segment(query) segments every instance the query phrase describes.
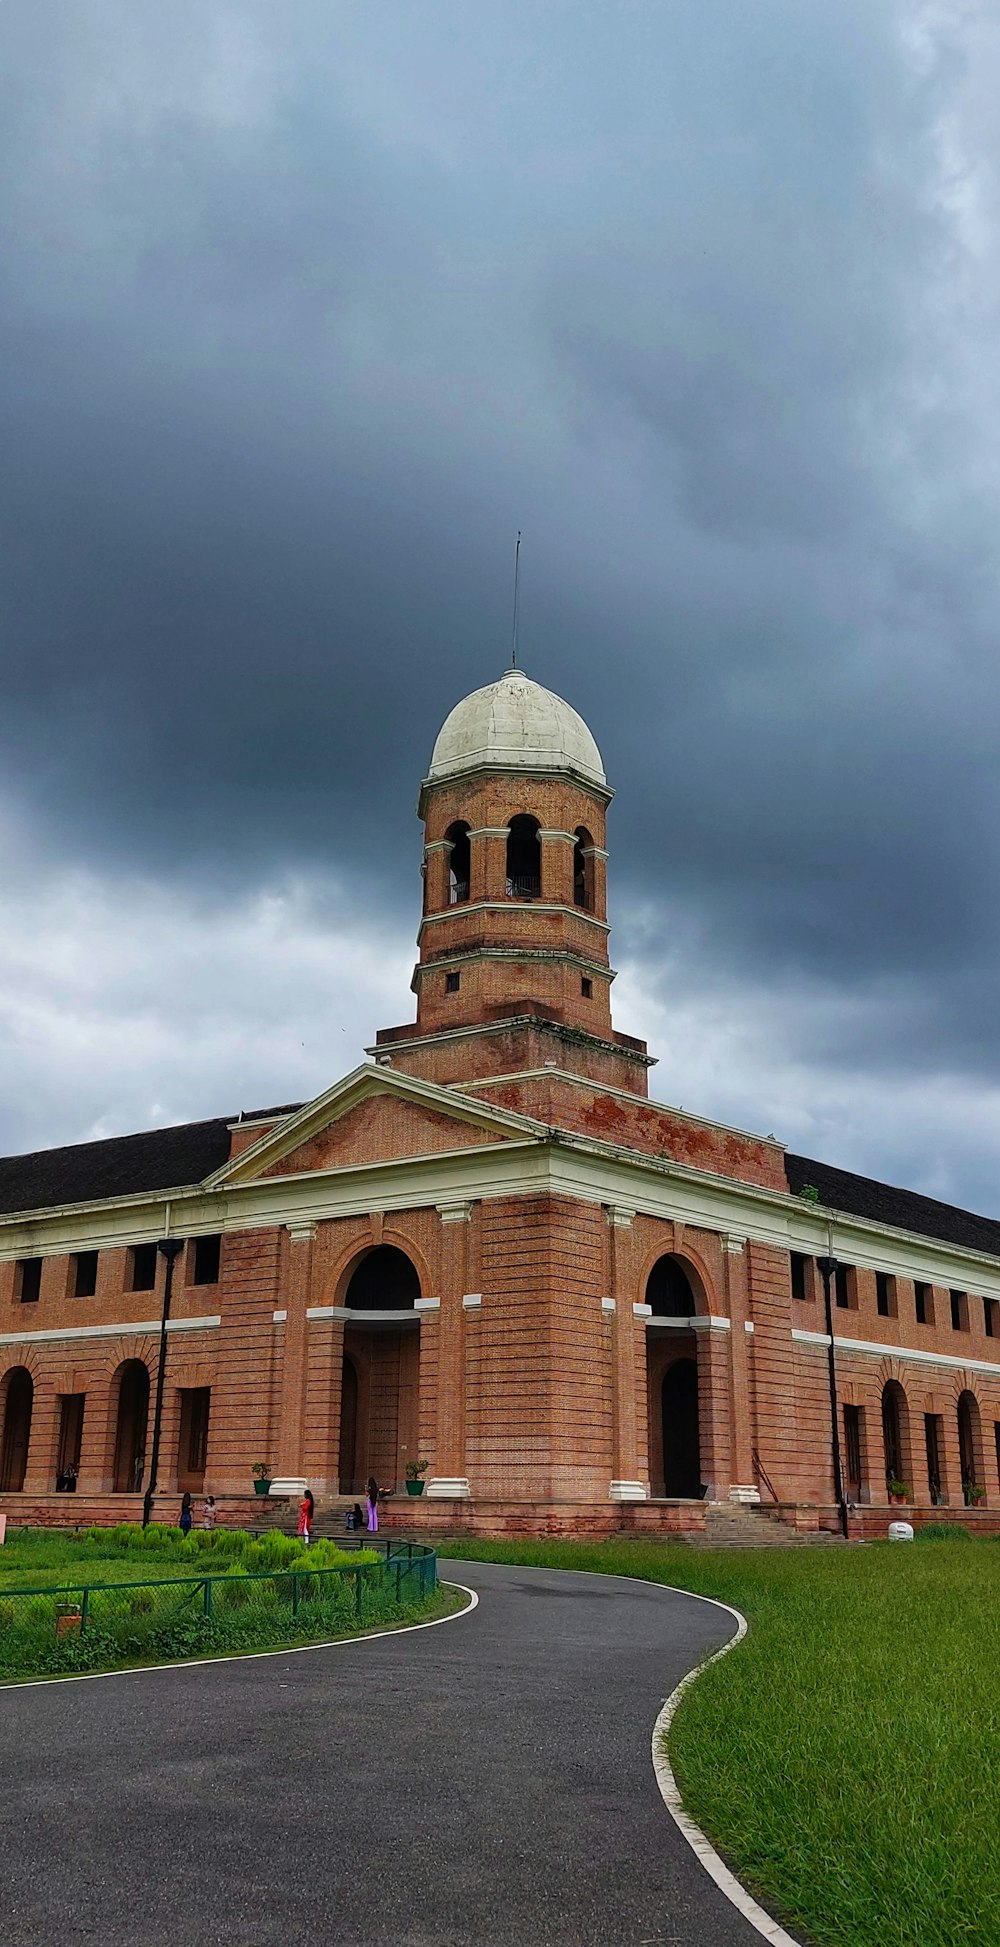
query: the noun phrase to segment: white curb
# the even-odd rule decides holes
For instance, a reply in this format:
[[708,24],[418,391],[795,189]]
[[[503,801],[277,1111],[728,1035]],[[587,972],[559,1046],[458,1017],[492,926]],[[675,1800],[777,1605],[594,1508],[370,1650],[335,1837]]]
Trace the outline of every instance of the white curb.
[[773,1947],[801,1947],[799,1943],[755,1900],[726,1865],[701,1829],[684,1809],[676,1779],[666,1753],[667,1732],[682,1697],[687,1689],[710,1665],[724,1656],[745,1638],[748,1627],[745,1617],[730,1604],[697,1595],[696,1600],[709,1601],[733,1617],[737,1624],[736,1632],[728,1641],[685,1676],[666,1700],[654,1723],[651,1752],[656,1781],[668,1813],[704,1868],[725,1896],[751,1926]]

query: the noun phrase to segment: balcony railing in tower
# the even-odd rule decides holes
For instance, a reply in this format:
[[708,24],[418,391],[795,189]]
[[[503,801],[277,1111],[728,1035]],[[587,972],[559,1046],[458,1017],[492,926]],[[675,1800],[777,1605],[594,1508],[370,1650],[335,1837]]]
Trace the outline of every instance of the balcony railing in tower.
[[506,893],[508,897],[523,899],[529,899],[539,897],[541,892],[540,876],[506,876]]
[[450,906],[466,902],[469,897],[469,880],[452,880],[450,887],[449,898]]

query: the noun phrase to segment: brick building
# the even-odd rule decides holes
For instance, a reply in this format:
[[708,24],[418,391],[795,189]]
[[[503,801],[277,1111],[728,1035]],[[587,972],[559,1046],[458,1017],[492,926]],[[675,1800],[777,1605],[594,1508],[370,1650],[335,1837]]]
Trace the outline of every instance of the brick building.
[[459,704],[442,728],[422,790],[424,884],[413,1023],[380,1031],[366,1063],[313,1101],[0,1161],[0,1512],[37,1519],[135,1514],[148,1471],[166,1261],[159,1240],[179,1239],[167,1336],[159,1491],[212,1490],[235,1517],[260,1459],[285,1481],[354,1497],[370,1472],[399,1489],[409,1460],[427,1459],[426,1496],[392,1512],[422,1526],[586,1532],[699,1528],[710,1501],[774,1502],[798,1525],[834,1524],[847,1503],[856,1529],[885,1527],[890,1481],[904,1483],[916,1515],[1000,1527],[1000,1224],[785,1152],[782,1145],[649,1101],[646,1045],[613,1030],[606,896],[608,786],[594,738],[570,707],[514,670]]

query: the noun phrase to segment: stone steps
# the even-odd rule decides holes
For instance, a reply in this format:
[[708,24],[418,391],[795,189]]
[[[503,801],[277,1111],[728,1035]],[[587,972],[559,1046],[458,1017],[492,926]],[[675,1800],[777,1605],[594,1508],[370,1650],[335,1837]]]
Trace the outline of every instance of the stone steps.
[[781,1549],[836,1545],[842,1542],[842,1538],[825,1530],[798,1530],[783,1522],[777,1514],[765,1507],[708,1506],[705,1511],[704,1533],[688,1537],[688,1546],[705,1549]]

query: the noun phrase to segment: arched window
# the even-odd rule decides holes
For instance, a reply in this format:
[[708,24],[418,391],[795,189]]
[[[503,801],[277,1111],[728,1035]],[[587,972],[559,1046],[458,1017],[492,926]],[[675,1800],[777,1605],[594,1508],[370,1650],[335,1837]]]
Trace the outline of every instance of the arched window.
[[906,1396],[898,1382],[890,1381],[883,1387],[882,1400],[882,1424],[886,1482],[890,1492],[894,1491],[891,1483],[908,1488],[910,1484],[904,1481],[904,1452],[903,1433],[907,1409]]
[[578,907],[590,911],[594,911],[594,878],[593,839],[586,827],[576,827],[574,853],[574,902]]
[[381,1245],[368,1252],[357,1265],[348,1283],[343,1302],[347,1309],[361,1311],[412,1310],[416,1300],[421,1295],[418,1275],[413,1264],[403,1251],[393,1246]]
[[958,1400],[957,1415],[963,1499],[966,1505],[974,1505],[984,1498],[984,1469],[981,1464],[981,1426],[978,1402],[973,1394],[967,1390],[962,1392]]
[[143,1487],[150,1388],[148,1368],[141,1360],[129,1360],[122,1365],[118,1374],[118,1400],[114,1468],[114,1491],[119,1493],[138,1492]]
[[3,1409],[0,1445],[0,1492],[19,1492],[23,1489],[30,1438],[33,1402],[33,1380],[27,1368],[15,1367],[7,1374],[2,1390]]
[[697,1307],[694,1292],[683,1268],[675,1258],[665,1254],[654,1264],[646,1284],[645,1302],[650,1305],[654,1316],[678,1318],[688,1318],[696,1315]]
[[508,831],[506,869],[506,891],[508,896],[518,898],[533,898],[539,896],[541,889],[541,851],[538,819],[520,813],[510,821]]
[[469,897],[470,877],[470,855],[469,826],[463,821],[457,821],[450,826],[445,835],[451,847],[449,859],[449,903],[453,905],[467,901]]

